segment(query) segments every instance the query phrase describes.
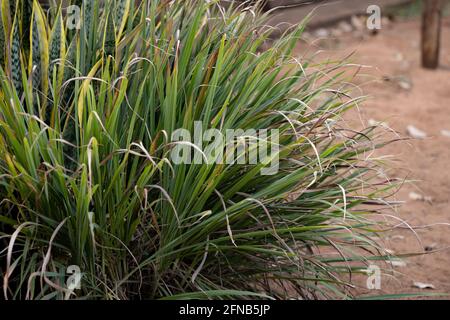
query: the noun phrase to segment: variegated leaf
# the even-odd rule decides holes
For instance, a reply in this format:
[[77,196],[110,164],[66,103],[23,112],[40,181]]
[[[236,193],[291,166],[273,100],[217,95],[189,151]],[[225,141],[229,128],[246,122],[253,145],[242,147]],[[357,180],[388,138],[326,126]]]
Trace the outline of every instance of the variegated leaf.
[[[0,65],[3,69],[5,65],[5,59],[6,41],[6,36],[4,28],[2,21],[0,21]],[[1,19],[1,14],[0,17]]]
[[127,19],[129,14],[130,6],[130,0],[117,0],[116,7],[115,23],[118,33],[118,38],[120,38],[123,31],[125,27]]
[[33,18],[32,16],[33,23],[31,40],[32,38],[31,49],[31,61],[30,72],[32,72],[33,86],[35,89],[39,88],[39,92],[42,99],[40,100],[41,108],[41,114],[46,114],[45,110],[47,102],[47,94],[49,86],[49,77],[48,73],[49,69],[49,52],[47,30],[45,16],[40,5],[37,0],[34,0],[33,7]]
[[104,53],[107,58],[110,55],[114,55],[116,42],[115,44],[115,31],[113,19],[111,13],[112,12],[109,12],[106,24],[104,46]]
[[[55,20],[55,23],[52,30],[50,38],[49,47],[50,51],[49,56],[49,61],[50,65],[49,70],[49,75],[52,80],[53,77],[53,71],[59,60],[60,62],[64,58],[65,54],[65,37],[64,30],[63,26],[62,13],[61,9],[60,9]],[[58,84],[61,85],[63,73],[63,64],[59,63],[57,76]]]
[[21,49],[18,18],[16,14],[12,26],[12,31],[10,39],[10,52],[9,57],[10,69],[10,73],[11,79],[18,93],[22,92],[22,80],[21,55]]

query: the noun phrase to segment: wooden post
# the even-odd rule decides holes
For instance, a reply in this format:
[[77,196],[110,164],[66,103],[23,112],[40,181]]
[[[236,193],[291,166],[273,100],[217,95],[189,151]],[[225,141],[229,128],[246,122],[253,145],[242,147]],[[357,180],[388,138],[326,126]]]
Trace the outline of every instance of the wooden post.
[[441,26],[442,6],[443,2],[442,0],[424,0],[424,8],[422,22],[422,63],[423,67],[431,69],[435,69],[439,66],[439,62],[440,42]]

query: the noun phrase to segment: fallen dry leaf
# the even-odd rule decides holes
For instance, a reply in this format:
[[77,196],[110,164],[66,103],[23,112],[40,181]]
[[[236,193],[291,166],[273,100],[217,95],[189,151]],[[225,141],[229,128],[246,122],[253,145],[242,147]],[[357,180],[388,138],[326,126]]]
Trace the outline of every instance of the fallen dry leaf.
[[413,286],[420,289],[435,289],[435,286],[434,285],[420,282],[415,282],[414,281]]
[[390,236],[390,240],[404,240],[405,237],[401,235],[395,235],[391,237]]
[[438,246],[437,243],[432,243],[432,244],[425,246],[424,249],[426,252],[430,252],[432,251]]
[[406,267],[406,265],[407,265],[405,261],[401,260],[392,260],[390,261],[386,261],[389,263],[394,267]]
[[398,84],[403,90],[411,90],[412,86],[411,82],[404,80],[400,80],[399,79]]
[[407,126],[407,131],[410,136],[416,139],[425,139],[427,136],[427,134],[423,131],[417,128],[412,125],[408,125],[410,126]]
[[369,126],[374,126],[372,127],[380,126],[384,128],[389,128],[388,124],[384,122],[373,120],[375,119],[369,119],[368,122]]
[[441,134],[442,136],[450,138],[450,130],[441,130]]
[[423,196],[419,194],[414,192],[410,192],[409,194],[409,198],[412,200],[414,200],[418,201],[423,200]]
[[412,200],[418,201],[422,201],[429,202],[429,203],[433,202],[433,198],[429,196],[425,196],[417,193],[415,192],[410,192],[409,194],[409,198]]
[[348,33],[353,31],[353,29],[352,25],[345,21],[342,21],[342,22],[338,24],[338,26],[344,33]]

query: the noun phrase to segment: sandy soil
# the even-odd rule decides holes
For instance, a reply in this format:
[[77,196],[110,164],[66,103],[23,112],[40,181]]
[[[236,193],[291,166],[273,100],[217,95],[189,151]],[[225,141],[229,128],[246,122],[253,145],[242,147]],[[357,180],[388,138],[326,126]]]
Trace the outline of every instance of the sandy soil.
[[[313,36],[308,51],[323,49],[322,57],[339,56],[343,57],[354,51],[351,61],[367,66],[361,69],[360,75],[353,81],[371,98],[360,108],[365,121],[371,119],[384,122],[401,134],[407,136],[407,126],[412,125],[428,134],[426,139],[397,143],[384,149],[383,154],[394,155],[397,160],[394,164],[398,175],[415,181],[405,185],[395,197],[405,203],[398,210],[398,216],[416,228],[416,235],[407,228],[394,230],[389,236],[388,246],[396,253],[400,254],[406,252],[420,253],[429,250],[437,252],[407,259],[406,266],[394,268],[397,273],[396,277],[382,276],[381,292],[362,290],[361,294],[392,294],[410,292],[422,292],[427,293],[450,292],[450,249],[446,249],[450,244],[450,137],[442,135],[441,130],[450,130],[450,20],[444,20],[441,67],[433,72],[420,67],[420,23],[418,19],[405,21],[399,21],[385,25],[379,34],[374,36],[361,32],[343,33],[333,38],[333,28],[328,30],[330,33],[326,40],[319,40]],[[422,290],[413,286],[414,282],[431,284],[436,288]],[[426,197],[426,201],[412,199],[410,192]],[[303,52],[306,46],[301,43],[299,51]]]

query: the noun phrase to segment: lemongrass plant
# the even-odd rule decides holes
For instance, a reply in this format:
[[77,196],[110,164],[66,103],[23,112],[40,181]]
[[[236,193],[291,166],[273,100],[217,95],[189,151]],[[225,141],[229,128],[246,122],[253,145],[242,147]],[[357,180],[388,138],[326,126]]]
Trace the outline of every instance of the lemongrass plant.
[[[388,205],[385,195],[394,184],[380,176],[379,163],[370,157],[371,152],[386,143],[377,140],[374,126],[358,132],[345,129],[341,124],[342,113],[360,103],[361,98],[350,98],[345,84],[344,61],[314,65],[294,57],[294,49],[302,33],[303,25],[291,29],[263,50],[274,29],[263,26],[268,16],[244,3],[223,7],[220,1],[179,1],[157,0],[136,2],[128,0],[83,1],[79,23],[73,24],[68,10],[52,7],[45,12],[38,2],[2,0],[0,43],[1,52],[0,127],[0,268],[4,299],[69,299],[294,298],[312,299],[352,298],[352,274],[364,273],[370,260],[388,259],[389,255],[375,237],[382,228],[372,216]],[[171,154],[178,145],[171,141],[172,134],[181,127],[193,133],[195,122],[224,133],[229,129],[270,129],[279,131],[277,159],[280,168],[271,175],[260,174],[269,162],[248,164],[207,162],[198,164],[174,163]],[[74,287],[68,280],[68,269],[82,272]],[[206,154],[192,143],[186,145],[202,158]]]

